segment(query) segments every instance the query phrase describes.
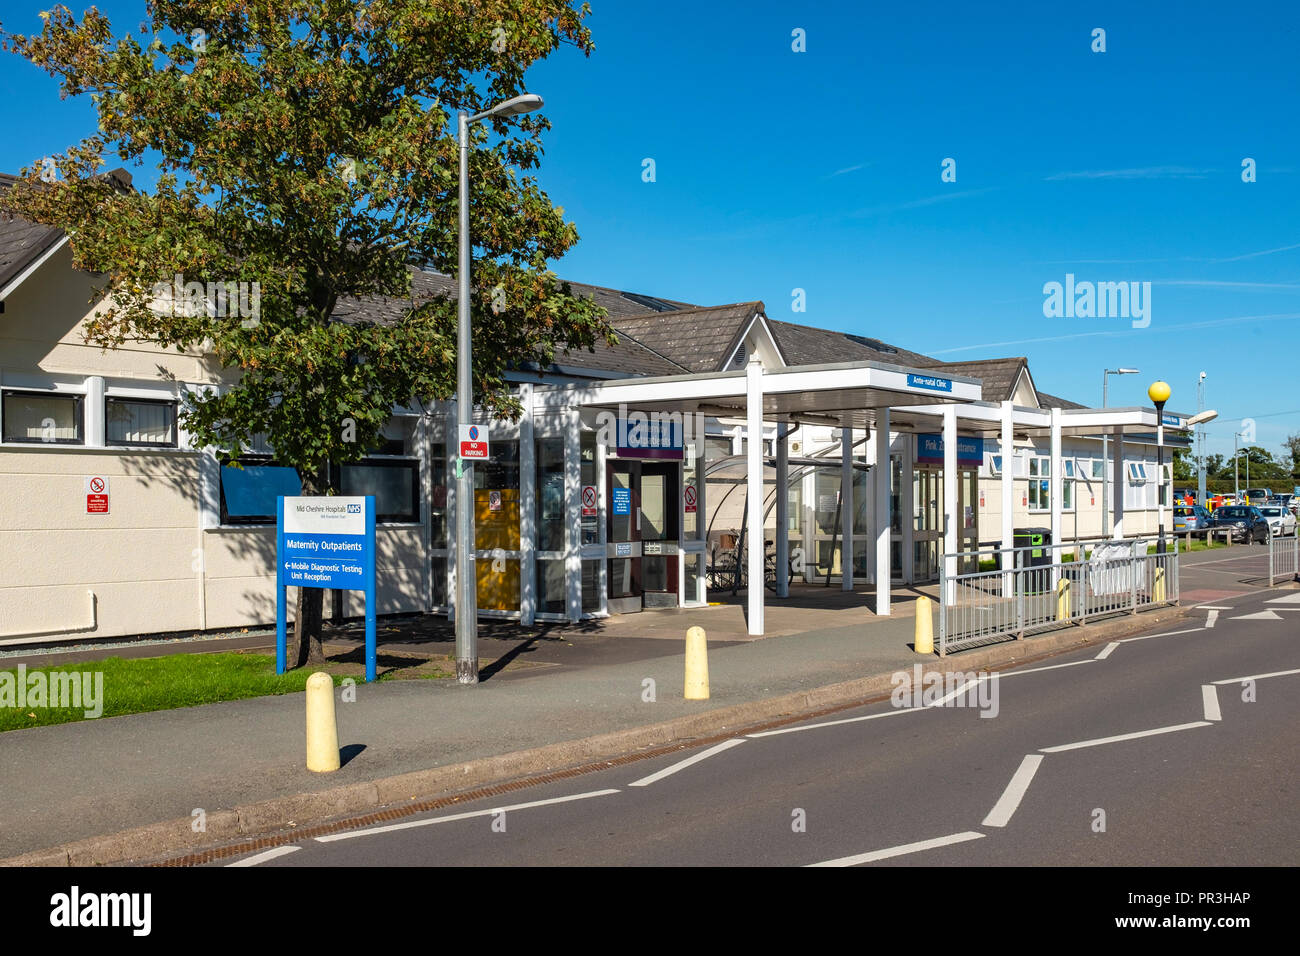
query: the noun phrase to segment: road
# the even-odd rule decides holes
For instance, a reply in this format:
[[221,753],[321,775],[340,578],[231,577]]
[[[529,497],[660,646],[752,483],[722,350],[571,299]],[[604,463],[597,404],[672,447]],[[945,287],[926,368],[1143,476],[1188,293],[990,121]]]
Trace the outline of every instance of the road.
[[[952,700],[933,706],[896,707],[889,700],[797,724],[625,764],[377,827],[351,829],[244,857],[233,865],[285,866],[574,865],[1124,865],[1296,865],[1300,860],[1300,770],[1295,759],[1300,715],[1300,591],[1276,589],[1208,600],[1179,625],[983,677]],[[926,664],[960,672],[961,656]]]

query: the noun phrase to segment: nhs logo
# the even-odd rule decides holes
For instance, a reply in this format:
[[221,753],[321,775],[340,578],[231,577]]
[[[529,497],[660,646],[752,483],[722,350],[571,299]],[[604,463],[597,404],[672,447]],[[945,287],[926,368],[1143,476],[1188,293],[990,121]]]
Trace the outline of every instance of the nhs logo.
[[348,504],[346,507],[348,514],[361,514],[363,510],[362,504]]

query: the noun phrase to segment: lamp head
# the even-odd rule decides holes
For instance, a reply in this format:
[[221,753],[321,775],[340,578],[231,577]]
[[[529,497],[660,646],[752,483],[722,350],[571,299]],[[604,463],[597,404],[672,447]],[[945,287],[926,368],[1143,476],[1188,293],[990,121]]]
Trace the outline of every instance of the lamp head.
[[1165,381],[1156,381],[1149,386],[1148,391],[1149,398],[1158,406],[1162,406],[1169,398],[1171,394],[1171,388]]

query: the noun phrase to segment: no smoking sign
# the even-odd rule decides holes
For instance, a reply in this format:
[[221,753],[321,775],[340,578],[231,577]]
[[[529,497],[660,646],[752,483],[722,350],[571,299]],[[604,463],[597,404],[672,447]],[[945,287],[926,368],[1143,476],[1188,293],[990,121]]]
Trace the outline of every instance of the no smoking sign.
[[582,490],[581,513],[582,517],[593,517],[597,515],[597,490],[595,486],[583,486]]
[[84,489],[86,501],[85,514],[109,514],[109,481],[106,477],[95,476],[84,479]]

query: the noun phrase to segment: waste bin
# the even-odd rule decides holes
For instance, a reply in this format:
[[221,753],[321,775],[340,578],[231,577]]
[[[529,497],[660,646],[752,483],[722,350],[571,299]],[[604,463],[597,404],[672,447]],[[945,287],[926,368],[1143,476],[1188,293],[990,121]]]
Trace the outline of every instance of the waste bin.
[[1013,533],[1013,546],[1017,549],[1027,549],[1014,552],[1015,560],[1020,568],[1029,570],[1016,576],[1016,590],[1032,594],[1044,593],[1051,590],[1050,573],[1049,569],[1052,563],[1051,550],[1052,537],[1050,528],[1035,527],[1033,528],[1016,528]]

